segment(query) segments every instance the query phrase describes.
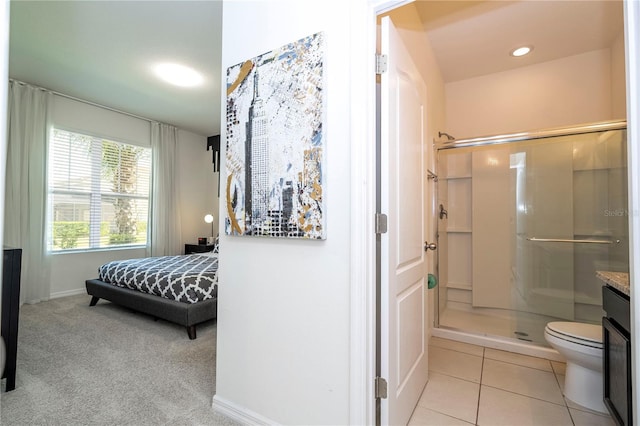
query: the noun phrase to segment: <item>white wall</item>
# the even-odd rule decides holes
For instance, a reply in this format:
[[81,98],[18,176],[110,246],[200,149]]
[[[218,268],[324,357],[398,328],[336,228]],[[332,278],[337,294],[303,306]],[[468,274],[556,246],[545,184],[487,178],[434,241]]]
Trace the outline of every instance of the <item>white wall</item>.
[[[179,140],[178,159],[178,177],[180,188],[182,235],[184,242],[197,244],[197,236],[210,236],[212,227],[204,222],[205,214],[217,211],[217,189],[211,161],[211,151],[206,152],[206,137],[180,129],[178,136]],[[53,125],[69,130],[97,136],[110,138],[123,142],[146,147],[150,146],[150,125],[148,121],[79,101],[56,95],[52,104],[51,120]],[[101,250],[79,253],[56,253],[51,256],[51,286],[50,293],[52,298],[85,293],[85,279],[96,278],[98,267],[109,261],[143,257],[147,255],[145,248],[131,248],[118,250]]]
[[52,125],[71,131],[79,132],[93,136],[113,139],[121,142],[145,147],[149,147],[151,135],[149,121],[113,111],[93,105],[58,95],[54,95],[50,115]]
[[184,130],[179,130],[178,165],[179,177],[179,187],[181,207],[182,239],[184,243],[197,244],[197,237],[210,237],[212,232],[211,225],[204,222],[204,215],[209,214],[214,214],[214,237],[218,232],[218,173],[213,173],[212,150],[206,151],[207,138]]
[[61,253],[51,255],[50,287],[50,292],[51,298],[63,297],[72,295],[85,293],[85,280],[98,277],[98,269],[100,265],[113,260],[119,260],[144,257],[147,254],[144,248],[137,249],[117,250],[102,250],[78,253]]
[[323,241],[221,236],[220,275],[218,314],[216,394],[214,398],[214,409],[236,409],[247,415],[252,413],[265,421],[286,424],[345,424],[349,422],[350,334],[350,203],[351,130],[350,125],[350,24],[349,13],[352,3],[295,1],[237,2],[227,1],[223,7],[223,73],[230,66],[319,31],[324,31],[326,52],[324,65],[327,113],[325,130],[326,138],[325,196],[327,221],[327,239]]
[[626,119],[626,99],[625,60],[625,53],[624,32],[621,32],[620,36],[615,39],[611,46],[611,87],[612,109],[612,116],[616,119]]
[[603,49],[517,69],[446,84],[446,131],[459,139],[532,130],[537,130],[613,119],[611,85],[611,49]]

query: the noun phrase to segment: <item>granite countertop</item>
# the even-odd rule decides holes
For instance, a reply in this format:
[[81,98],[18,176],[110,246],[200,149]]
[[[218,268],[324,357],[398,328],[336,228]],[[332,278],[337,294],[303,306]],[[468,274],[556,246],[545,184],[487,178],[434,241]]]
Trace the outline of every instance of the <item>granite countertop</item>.
[[630,291],[629,274],[627,273],[620,272],[600,271],[596,271],[596,276],[607,284],[613,287],[627,295],[630,295]]

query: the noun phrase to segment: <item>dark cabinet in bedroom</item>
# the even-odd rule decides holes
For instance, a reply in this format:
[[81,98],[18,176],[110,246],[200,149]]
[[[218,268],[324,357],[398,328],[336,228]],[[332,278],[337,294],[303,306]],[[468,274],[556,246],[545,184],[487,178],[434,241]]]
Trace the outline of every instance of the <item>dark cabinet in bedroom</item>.
[[1,334],[6,346],[6,358],[4,371],[1,378],[6,378],[6,391],[11,391],[15,389],[16,364],[17,352],[20,287],[21,261],[22,250],[5,248],[3,258],[2,297],[2,305]]
[[205,245],[189,244],[185,244],[185,254],[203,253],[212,251],[215,247],[215,245]]

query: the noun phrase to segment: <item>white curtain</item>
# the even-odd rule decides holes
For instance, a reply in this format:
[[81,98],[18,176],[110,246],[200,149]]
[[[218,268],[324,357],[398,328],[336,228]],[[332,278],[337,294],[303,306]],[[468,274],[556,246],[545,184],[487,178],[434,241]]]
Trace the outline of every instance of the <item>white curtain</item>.
[[20,299],[22,303],[34,303],[50,299],[50,262],[46,245],[47,171],[47,137],[49,129],[48,114],[52,96],[50,92],[16,81],[10,81],[8,99],[8,134],[5,203],[4,247],[22,248],[22,266]]
[[178,128],[169,125],[153,122],[151,130],[151,143],[153,155],[151,222],[151,242],[148,252],[150,256],[178,255],[182,252],[181,224],[179,208],[180,204],[178,187],[177,158]]

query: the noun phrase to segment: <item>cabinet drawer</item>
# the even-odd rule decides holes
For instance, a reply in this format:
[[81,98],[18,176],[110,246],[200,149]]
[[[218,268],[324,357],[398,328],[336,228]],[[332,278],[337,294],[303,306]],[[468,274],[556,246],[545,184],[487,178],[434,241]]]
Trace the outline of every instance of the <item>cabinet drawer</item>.
[[628,297],[619,291],[608,286],[602,286],[603,302],[603,307],[607,317],[615,321],[629,333],[630,331],[630,302]]

